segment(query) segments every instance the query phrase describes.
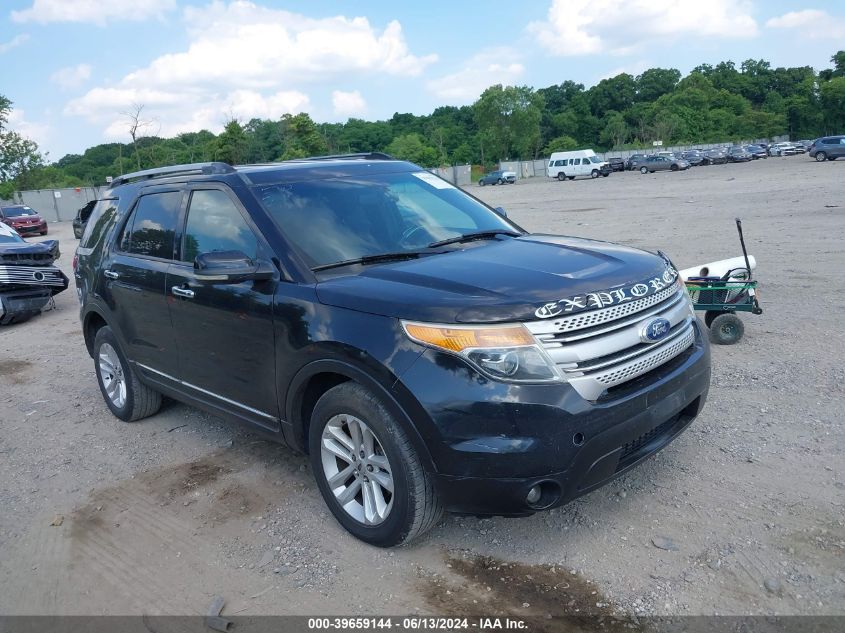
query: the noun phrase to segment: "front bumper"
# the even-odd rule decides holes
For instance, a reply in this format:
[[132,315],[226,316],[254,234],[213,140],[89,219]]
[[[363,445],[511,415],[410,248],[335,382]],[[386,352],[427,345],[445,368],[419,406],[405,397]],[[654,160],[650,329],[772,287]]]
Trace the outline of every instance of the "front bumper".
[[[645,375],[624,384],[593,402],[582,399],[570,385],[510,385],[484,379],[453,357],[428,349],[401,379],[421,407],[411,415],[429,447],[437,471],[433,476],[444,507],[451,512],[490,515],[519,516],[562,505],[611,481],[669,444],[691,423],[705,405],[710,379],[709,348],[697,322],[695,343],[681,355]],[[530,504],[525,500],[531,487],[539,485],[544,493],[538,503]]]
[[12,226],[20,235],[35,234],[39,234],[47,231],[47,225],[46,221],[40,224],[21,226]]

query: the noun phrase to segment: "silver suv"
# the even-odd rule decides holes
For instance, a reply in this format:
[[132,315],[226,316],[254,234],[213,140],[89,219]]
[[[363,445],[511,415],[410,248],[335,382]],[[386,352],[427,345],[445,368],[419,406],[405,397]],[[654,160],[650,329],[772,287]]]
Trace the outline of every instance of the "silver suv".
[[809,155],[819,162],[823,162],[826,160],[836,160],[837,158],[845,156],[845,135],[838,135],[840,136],[823,137],[815,140],[810,147],[809,151]]

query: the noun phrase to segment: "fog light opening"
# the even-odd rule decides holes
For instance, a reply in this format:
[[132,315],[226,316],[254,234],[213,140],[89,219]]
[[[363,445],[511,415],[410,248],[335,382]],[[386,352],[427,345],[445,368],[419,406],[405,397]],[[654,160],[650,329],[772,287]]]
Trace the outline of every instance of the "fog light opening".
[[582,433],[578,432],[573,435],[573,444],[576,446],[580,446],[584,443],[585,439],[585,437]]
[[542,510],[550,507],[560,500],[562,493],[561,487],[554,481],[547,480],[547,481],[538,482],[529,489],[525,499],[527,505],[534,510]]

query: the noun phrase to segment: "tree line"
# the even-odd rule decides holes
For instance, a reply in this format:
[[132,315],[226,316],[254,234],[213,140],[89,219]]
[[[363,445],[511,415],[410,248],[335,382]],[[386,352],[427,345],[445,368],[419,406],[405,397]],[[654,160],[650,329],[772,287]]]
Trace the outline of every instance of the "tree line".
[[503,159],[529,159],[547,156],[550,152],[587,147],[603,151],[648,145],[658,139],[667,144],[689,144],[772,137],[786,135],[795,140],[845,132],[845,50],[831,56],[832,67],[816,73],[811,67],[772,68],[764,59],[699,65],[684,77],[677,69],[651,68],[636,76],[624,73],[602,80],[590,88],[570,80],[544,88],[494,85],[486,89],[474,104],[461,107],[443,106],[424,116],[396,112],[389,120],[374,121],[352,118],[344,123],[317,123],[307,113],[285,114],[276,119],[229,120],[219,135],[206,130],[165,138],[145,134],[152,121],[143,119],[143,103],[125,114],[128,143],[101,143],[80,154],[69,154],[52,163],[39,153],[37,144],[6,128],[12,101],[0,95],[0,197],[7,197],[15,190],[105,184],[106,177],[163,165],[218,160],[233,164],[260,163],[324,154],[381,151],[428,167],[469,163],[491,166]]

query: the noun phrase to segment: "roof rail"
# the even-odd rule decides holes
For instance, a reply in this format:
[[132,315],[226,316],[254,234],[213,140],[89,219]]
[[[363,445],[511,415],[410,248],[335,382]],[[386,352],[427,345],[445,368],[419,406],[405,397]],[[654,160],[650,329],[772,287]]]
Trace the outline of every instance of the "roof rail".
[[224,162],[206,162],[204,163],[197,163],[176,165],[156,168],[134,172],[122,175],[112,181],[111,187],[115,187],[136,180],[159,178],[182,175],[221,174],[233,173],[236,171],[234,167]]
[[354,153],[331,155],[310,157],[298,159],[292,159],[295,161],[318,161],[331,160],[352,159],[375,160],[396,160],[391,155],[381,152],[364,152],[360,153]]

